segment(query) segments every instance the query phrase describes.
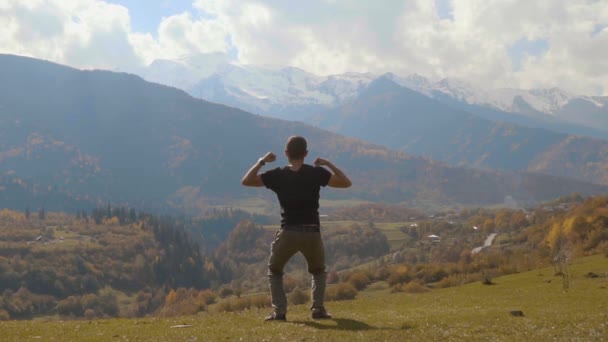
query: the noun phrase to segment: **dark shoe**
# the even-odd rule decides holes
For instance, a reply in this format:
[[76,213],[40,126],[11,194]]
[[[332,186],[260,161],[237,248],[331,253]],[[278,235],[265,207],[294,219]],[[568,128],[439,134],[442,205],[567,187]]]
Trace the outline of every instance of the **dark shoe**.
[[331,314],[327,312],[325,308],[317,308],[312,310],[312,318],[315,319],[331,319],[332,317],[332,315]]
[[277,314],[276,312],[272,312],[270,315],[265,318],[265,321],[286,321],[286,315],[284,314]]

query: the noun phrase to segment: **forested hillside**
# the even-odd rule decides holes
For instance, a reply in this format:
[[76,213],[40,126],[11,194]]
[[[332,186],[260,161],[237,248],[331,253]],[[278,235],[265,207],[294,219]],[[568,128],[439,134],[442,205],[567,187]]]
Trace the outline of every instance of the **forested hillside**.
[[[188,314],[206,310],[234,311],[253,306],[268,306],[268,297],[250,295],[266,291],[266,263],[274,231],[245,218],[225,232],[220,228],[241,214],[218,213],[201,221],[155,216],[136,212],[132,209],[107,207],[71,216],[64,213],[0,211],[0,283],[3,289],[0,304],[0,319],[24,319],[41,316],[58,315],[62,317],[96,317]],[[492,277],[534,269],[539,266],[554,265],[558,271],[567,265],[558,261],[600,253],[608,255],[608,197],[583,198],[572,196],[531,209],[469,209],[439,213],[430,217],[405,209],[400,217],[396,207],[373,206],[350,211],[342,211],[337,221],[325,221],[323,230],[329,276],[328,300],[354,299],[358,291],[375,282],[386,282],[394,292],[427,291],[431,288],[446,287],[477,281],[491,282]],[[298,256],[288,265],[285,285],[292,301],[301,301],[310,282],[303,258]],[[217,249],[205,243],[205,235],[216,236],[219,229],[226,238]],[[497,236],[492,244],[475,252],[476,247],[482,246],[490,233]],[[362,211],[373,212],[368,221],[359,221],[356,214]],[[401,236],[399,246],[391,243],[397,233]],[[402,220],[387,227],[383,220]],[[204,246],[199,245],[192,236],[203,242]],[[429,239],[434,234],[440,239]]]
[[[0,311],[16,319],[53,314],[69,316],[93,316],[97,317],[122,315],[137,316],[153,312],[163,305],[168,289],[182,287],[204,289],[221,283],[230,277],[230,271],[222,267],[222,263],[202,254],[200,247],[186,233],[186,228],[192,224],[179,219],[161,218],[146,214],[136,214],[134,210],[110,207],[106,209],[98,209],[89,214],[79,212],[77,216],[49,212],[24,213],[7,210],[0,210],[0,282],[3,293],[0,303]],[[130,298],[126,304],[120,301],[126,296]]]

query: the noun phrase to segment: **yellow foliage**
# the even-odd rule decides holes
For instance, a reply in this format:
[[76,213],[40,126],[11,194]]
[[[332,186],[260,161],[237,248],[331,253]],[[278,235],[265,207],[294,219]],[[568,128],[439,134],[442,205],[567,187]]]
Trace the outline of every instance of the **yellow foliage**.
[[21,221],[25,220],[25,216],[22,212],[15,211],[8,209],[3,209],[1,210],[0,211],[0,219],[8,219],[16,221]]
[[205,270],[209,272],[212,272],[216,270],[214,263],[212,262],[207,261],[204,265]]
[[565,219],[563,223],[563,230],[562,230],[565,235],[569,234],[572,232],[575,220],[579,217],[577,216],[573,216]]
[[177,295],[175,291],[176,290],[171,289],[168,295],[166,296],[165,301],[165,305],[169,305],[173,304],[176,300],[177,299]]
[[405,265],[400,265],[396,267],[395,272],[399,274],[404,274],[408,273],[408,267]]
[[549,247],[553,249],[556,247],[562,234],[562,225],[558,223],[553,223],[549,232],[545,240]]
[[106,218],[103,220],[103,224],[106,225],[119,225],[119,221],[118,217],[114,216],[110,218]]

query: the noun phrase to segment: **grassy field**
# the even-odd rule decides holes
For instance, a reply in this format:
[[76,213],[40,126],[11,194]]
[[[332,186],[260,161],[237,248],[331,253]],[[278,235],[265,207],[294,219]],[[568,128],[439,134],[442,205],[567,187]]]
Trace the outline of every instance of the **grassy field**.
[[[237,313],[208,314],[168,319],[149,318],[88,321],[13,321],[0,323],[1,340],[6,341],[213,341],[400,341],[408,340],[423,341],[453,340],[514,341],[579,341],[608,340],[608,258],[600,255],[575,260],[570,267],[570,290],[564,293],[561,278],[553,275],[553,269],[547,268],[494,279],[495,285],[484,285],[477,283],[419,294],[389,293],[383,284],[376,284],[360,294],[356,300],[329,303],[328,307],[334,314],[334,320],[312,321],[305,305],[290,307],[287,323],[261,321],[269,310],[254,310]],[[524,317],[515,317],[509,313],[516,310],[523,311]],[[191,325],[183,328],[171,328],[177,325]],[[598,277],[588,277],[589,272],[595,273]]]
[[[397,228],[411,224],[408,222],[387,222],[385,223],[374,223],[374,225],[386,236],[392,251],[393,250],[400,248],[407,239],[407,235]],[[338,228],[349,227],[354,224],[361,225],[366,225],[368,222],[354,221],[322,221],[321,223],[323,231],[327,231]],[[271,230],[277,230],[281,226],[278,224],[274,224],[272,225],[265,225],[264,228]]]
[[[236,208],[255,214],[275,215],[278,216],[280,212],[277,200],[271,196],[271,200],[253,197],[254,198],[246,198],[236,201],[231,202],[228,206]],[[362,204],[368,204],[372,202],[353,199],[320,199],[320,206],[322,210],[346,208]],[[223,208],[227,206],[225,203],[224,205],[218,206],[218,208]]]

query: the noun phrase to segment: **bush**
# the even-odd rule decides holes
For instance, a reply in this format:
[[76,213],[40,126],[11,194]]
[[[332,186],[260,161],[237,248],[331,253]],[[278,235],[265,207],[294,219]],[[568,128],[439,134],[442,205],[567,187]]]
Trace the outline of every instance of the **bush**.
[[90,320],[94,319],[96,316],[96,314],[94,310],[89,308],[85,310],[84,315],[85,319]]
[[208,294],[212,291],[201,291],[194,289],[179,288],[177,291],[173,290],[170,291],[165,300],[165,304],[159,312],[159,316],[166,317],[189,315],[195,314],[206,309],[207,303],[210,299]]
[[444,278],[435,284],[434,283],[434,287],[440,288],[444,288],[457,286],[462,284],[462,278],[456,275],[452,275],[445,278]]
[[340,284],[331,286],[327,288],[326,295],[326,301],[334,301],[354,299],[356,297],[357,291],[351,284],[345,283]]
[[213,304],[216,302],[217,296],[212,290],[202,290],[199,294],[199,296],[203,298],[204,303],[207,305]]
[[409,269],[405,266],[400,266],[395,268],[390,271],[390,275],[388,276],[387,281],[391,286],[398,284],[406,283],[412,280],[413,277],[410,273]]
[[284,276],[283,281],[283,286],[286,293],[289,293],[293,291],[294,289],[298,287],[298,281],[294,277],[288,276]]
[[224,298],[226,298],[232,295],[233,295],[234,292],[232,288],[224,286],[225,287],[220,288],[219,293],[219,297],[223,299]]
[[418,282],[416,281],[411,281],[405,285],[404,288],[404,292],[409,293],[422,293],[427,292],[430,290],[429,289]]
[[9,314],[6,310],[1,310],[0,308],[0,321],[8,321],[10,319],[10,315]]
[[219,302],[216,306],[216,310],[219,312],[234,312],[246,310],[252,307],[258,308],[269,307],[270,305],[270,299],[269,295],[253,295],[255,296],[250,296],[238,298],[232,298],[223,300]]
[[261,308],[270,307],[271,303],[270,296],[266,294],[262,295],[249,296],[250,300],[251,306],[257,308]]
[[[338,273],[334,271],[327,273],[327,284],[336,284],[340,281]],[[608,255],[608,249],[607,251],[607,257]]]
[[304,304],[308,302],[310,298],[306,291],[303,290],[299,288],[295,288],[289,295],[288,298],[291,304],[295,305]]
[[99,291],[98,300],[98,304],[99,312],[112,317],[116,317],[119,313],[119,309],[116,291],[115,291],[110,287],[105,287]]
[[370,279],[369,278],[365,273],[361,271],[358,271],[353,273],[348,277],[347,282],[350,284],[359,291],[364,289],[365,287],[371,283]]
[[63,316],[74,316],[78,317],[83,316],[84,312],[80,298],[77,296],[70,296],[65,299],[58,302],[56,309],[58,313]]

